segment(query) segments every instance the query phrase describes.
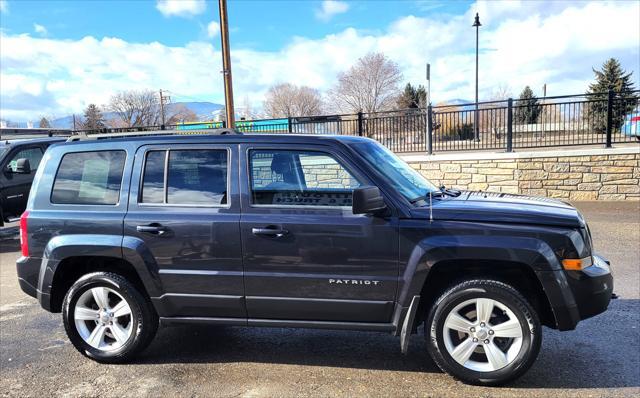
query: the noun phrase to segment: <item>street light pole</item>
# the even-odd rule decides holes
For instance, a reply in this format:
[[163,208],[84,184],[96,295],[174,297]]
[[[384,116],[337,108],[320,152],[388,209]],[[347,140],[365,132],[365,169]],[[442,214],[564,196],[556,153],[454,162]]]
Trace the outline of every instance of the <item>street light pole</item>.
[[479,19],[479,15],[480,14],[476,13],[474,23],[472,26],[476,28],[476,58],[475,81],[475,104],[474,127],[474,140],[479,142],[479,131],[478,108],[478,63],[479,53],[478,49],[479,41],[479,27],[482,26]]
[[223,61],[223,68],[225,99],[226,120],[227,122],[226,127],[230,128],[234,128],[235,124],[235,119],[233,95],[232,79],[230,53],[228,28],[227,7],[226,0],[219,0],[219,11],[221,35],[221,46]]

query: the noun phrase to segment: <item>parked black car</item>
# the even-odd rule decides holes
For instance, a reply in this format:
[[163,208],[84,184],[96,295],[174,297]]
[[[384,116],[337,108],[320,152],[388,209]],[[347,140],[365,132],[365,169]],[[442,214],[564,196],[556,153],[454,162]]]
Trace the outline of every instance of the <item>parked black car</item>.
[[52,144],[65,141],[65,138],[54,138],[49,137],[43,138],[12,140],[0,140],[0,226],[11,219],[19,217],[26,207],[28,196],[35,173],[46,150]]
[[429,352],[440,368],[464,381],[486,385],[503,383],[522,375],[538,357],[543,326],[570,331],[581,320],[605,311],[612,294],[613,282],[608,263],[594,253],[587,223],[575,208],[559,201],[515,195],[456,191],[437,188],[384,147],[371,139],[341,136],[243,135],[224,129],[217,135],[146,135],[122,138],[97,137],[52,147],[37,174],[20,226],[22,255],[17,264],[20,286],[48,311],[61,312],[69,339],[81,353],[100,362],[123,362],[131,359],[149,344],[160,322],[167,323],[202,323],[251,326],[329,328],[388,332],[400,336],[401,350],[406,353],[409,336],[423,323]]

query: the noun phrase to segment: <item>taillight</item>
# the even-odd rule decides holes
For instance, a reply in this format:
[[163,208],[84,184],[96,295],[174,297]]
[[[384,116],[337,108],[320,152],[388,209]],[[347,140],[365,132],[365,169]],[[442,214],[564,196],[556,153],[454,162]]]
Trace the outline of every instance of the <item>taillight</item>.
[[25,211],[20,218],[20,240],[22,256],[29,257],[28,236],[27,223],[29,212]]

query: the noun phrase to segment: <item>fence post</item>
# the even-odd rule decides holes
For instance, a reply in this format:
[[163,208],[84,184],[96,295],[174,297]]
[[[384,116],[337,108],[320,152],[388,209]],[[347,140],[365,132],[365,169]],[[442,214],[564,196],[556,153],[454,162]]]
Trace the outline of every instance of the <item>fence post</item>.
[[361,110],[357,115],[357,130],[358,136],[363,136],[363,114]]
[[509,97],[508,101],[507,118],[507,145],[506,152],[513,152],[513,99]]
[[429,155],[433,155],[433,132],[432,107],[430,104],[427,108],[426,122],[427,124],[427,151]]
[[287,118],[288,129],[288,133],[292,133],[293,129],[292,128],[292,118],[290,117]]
[[608,92],[607,105],[607,113],[606,136],[606,148],[612,148],[612,122],[613,124],[612,117],[612,108],[614,97],[614,91],[610,88]]

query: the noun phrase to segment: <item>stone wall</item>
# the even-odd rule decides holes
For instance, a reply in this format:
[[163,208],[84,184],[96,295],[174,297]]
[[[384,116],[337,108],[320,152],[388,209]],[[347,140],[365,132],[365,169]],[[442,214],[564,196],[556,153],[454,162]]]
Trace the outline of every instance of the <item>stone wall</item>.
[[476,190],[533,195],[572,200],[640,200],[640,146],[635,146],[609,149],[560,150],[540,152],[516,153],[486,153],[422,156],[406,156],[402,157],[413,167],[434,183],[467,190]]

